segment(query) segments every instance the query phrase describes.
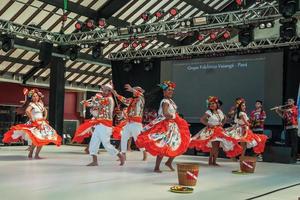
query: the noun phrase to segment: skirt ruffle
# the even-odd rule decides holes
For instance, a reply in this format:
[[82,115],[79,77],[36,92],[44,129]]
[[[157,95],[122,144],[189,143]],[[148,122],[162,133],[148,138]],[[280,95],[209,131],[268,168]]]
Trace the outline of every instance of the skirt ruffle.
[[254,133],[250,130],[251,129],[234,126],[226,129],[227,134],[231,136],[239,142],[242,143],[247,143],[247,148],[253,148],[253,151],[257,154],[263,153],[264,152],[265,144],[268,138],[266,135],[260,134],[256,134]]
[[220,141],[220,146],[226,154],[227,157],[234,157],[240,155],[242,152],[242,147],[239,145],[237,140],[227,135],[226,134],[223,128],[221,127],[207,128],[202,129],[199,134],[200,134],[198,138],[196,139],[191,140],[189,147],[190,148],[195,148],[203,152],[210,152],[212,149],[212,142],[216,141]]
[[102,124],[106,125],[111,127],[112,126],[112,122],[109,120],[102,120],[92,119],[90,120],[85,120],[85,122],[78,127],[74,135],[72,142],[81,143],[83,142],[85,138],[87,138],[91,137],[92,133],[92,129],[95,125]]
[[51,127],[47,121],[43,120],[39,120],[34,122],[30,124],[19,124],[11,127],[9,131],[8,131],[4,134],[3,143],[10,143],[19,141],[24,139],[26,133],[32,142],[33,145],[37,146],[41,146],[46,145],[51,143],[55,144],[60,147],[62,140],[62,139],[60,135],[58,135],[56,131]]
[[190,136],[189,125],[185,120],[176,115],[175,119],[168,119],[170,120],[165,119],[155,124],[149,129],[141,133],[138,137],[136,141],[136,145],[140,148],[145,148],[151,155],[156,156],[158,155],[161,156],[175,157],[184,153],[185,153],[189,145],[190,140]]

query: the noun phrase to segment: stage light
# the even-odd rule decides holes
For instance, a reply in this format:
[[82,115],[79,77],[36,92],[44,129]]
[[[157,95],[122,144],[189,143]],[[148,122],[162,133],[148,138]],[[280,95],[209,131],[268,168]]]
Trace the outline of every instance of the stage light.
[[90,19],[86,22],[86,27],[91,30],[95,29],[94,28],[94,21]]
[[141,48],[144,48],[148,45],[147,42],[143,41],[141,43]]
[[106,25],[106,20],[103,18],[102,18],[98,20],[98,25],[100,28],[104,28]]
[[136,59],[132,62],[135,64],[140,64],[142,62],[138,59]]
[[163,17],[165,13],[164,14],[164,10],[160,10],[156,12],[154,13],[156,14],[154,14],[157,19],[161,19]]
[[235,1],[238,6],[242,6],[244,2],[243,0],[235,0]]
[[95,45],[92,50],[92,57],[95,59],[100,58],[98,57],[102,56],[102,51],[103,45],[100,43],[99,43]]
[[250,44],[254,39],[254,32],[253,27],[249,26],[245,27],[240,28],[238,36],[239,42],[240,42],[242,46],[248,46],[248,44]]
[[267,26],[263,23],[262,22],[259,26],[260,29],[265,29],[266,27]]
[[299,6],[299,1],[295,0],[280,0],[279,3],[279,12],[284,16],[282,17],[288,18],[293,16],[296,12]]
[[169,14],[173,16],[176,16],[178,14],[178,10],[176,8],[172,8],[169,10]]
[[217,32],[213,32],[211,33],[210,34],[210,38],[211,40],[215,40],[217,37]]
[[131,47],[133,48],[137,48],[139,44],[137,43],[139,42],[134,41],[133,43],[132,41]]
[[80,29],[81,31],[83,26],[82,22],[76,22],[75,25],[76,30],[80,31]]
[[294,18],[291,18],[287,19],[281,19],[280,22],[282,25],[280,27],[280,37],[287,41],[296,36],[297,30],[297,25],[296,27],[297,21],[298,20]]
[[150,18],[150,13],[149,12],[145,12],[141,14],[141,17],[144,21],[148,21]]
[[198,34],[197,39],[199,41],[203,41],[205,39],[205,35],[203,34]]
[[271,22],[267,22],[266,25],[267,28],[271,28],[275,25]]
[[78,55],[80,47],[78,46],[72,46],[69,50],[69,56],[70,60],[75,61],[78,57]]
[[229,31],[225,31],[223,34],[223,38],[225,39],[229,39],[231,36],[231,35]]
[[124,49],[128,48],[129,47],[129,43],[128,42],[124,42],[122,46]]
[[13,36],[6,34],[2,35],[1,36],[2,47],[1,47],[4,52],[8,52],[10,50],[14,47],[14,41]]

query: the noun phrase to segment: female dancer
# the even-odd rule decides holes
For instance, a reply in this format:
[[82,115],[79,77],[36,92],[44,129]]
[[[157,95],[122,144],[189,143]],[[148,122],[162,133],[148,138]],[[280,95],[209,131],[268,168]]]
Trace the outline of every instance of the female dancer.
[[234,157],[238,155],[243,151],[237,140],[228,136],[223,128],[226,118],[222,111],[219,108],[219,102],[218,97],[210,96],[207,101],[209,110],[207,110],[200,120],[202,124],[206,125],[206,127],[200,131],[194,136],[192,138],[190,145],[190,147],[194,147],[204,152],[210,152],[209,161],[209,165],[219,166],[216,162],[220,146],[221,146],[228,157]]
[[242,97],[241,99],[237,101],[237,110],[235,116],[234,114],[234,119],[235,125],[226,129],[227,134],[234,138],[238,140],[243,148],[243,150],[241,156],[243,157],[247,148],[253,148],[253,151],[257,154],[259,154],[263,152],[267,138],[267,136],[260,134],[255,134],[250,130],[250,126],[249,119],[246,113],[246,108],[245,101]]
[[61,143],[62,139],[56,132],[48,123],[46,120],[47,116],[47,111],[41,99],[43,96],[41,92],[37,89],[33,89],[29,91],[26,89],[24,89],[24,93],[26,97],[26,104],[28,104],[25,111],[27,116],[28,116],[29,120],[26,124],[19,124],[11,127],[9,131],[4,134],[3,143],[9,143],[17,141],[20,139],[28,139],[32,141],[32,144],[29,150],[28,158],[32,158],[33,153],[36,146],[35,159],[40,159],[39,154],[41,150],[43,145],[46,145],[50,143],[55,143],[58,147]]
[[155,172],[161,173],[160,166],[162,160],[164,156],[170,157],[165,164],[168,167],[173,171],[172,163],[175,157],[184,153],[187,149],[190,141],[190,137],[189,126],[187,122],[178,116],[177,111],[177,107],[175,103],[172,98],[176,84],[170,81],[166,81],[159,85],[163,90],[164,97],[161,101],[160,106],[158,113],[158,117],[146,126],[144,128],[142,132],[138,137],[136,143],[139,148],[144,147],[151,155],[157,156],[154,171]]

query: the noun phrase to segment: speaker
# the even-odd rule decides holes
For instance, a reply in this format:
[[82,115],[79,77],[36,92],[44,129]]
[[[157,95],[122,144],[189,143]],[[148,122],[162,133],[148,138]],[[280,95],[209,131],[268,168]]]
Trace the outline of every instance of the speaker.
[[265,148],[265,150],[263,154],[263,161],[266,162],[273,162],[290,164],[291,163],[295,163],[297,162],[296,158],[293,158],[291,157],[292,149],[291,147],[283,146],[272,146],[271,144],[267,144]]
[[40,45],[40,50],[39,54],[40,66],[43,67],[47,66],[50,62],[52,57],[53,44],[48,42],[41,42]]

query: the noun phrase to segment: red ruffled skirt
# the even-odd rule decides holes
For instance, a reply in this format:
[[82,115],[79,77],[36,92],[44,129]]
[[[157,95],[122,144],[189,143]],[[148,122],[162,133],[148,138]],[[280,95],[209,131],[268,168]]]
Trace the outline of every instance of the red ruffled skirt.
[[122,132],[124,127],[127,123],[127,121],[122,121],[122,122],[118,124],[118,125],[113,128],[113,132],[112,135],[115,140],[121,140]]
[[91,137],[93,129],[92,131],[92,129],[95,125],[102,124],[103,124],[110,127],[112,126],[112,122],[111,120],[95,119],[91,119],[89,120],[85,120],[85,122],[78,127],[74,135],[72,142],[82,143],[85,138],[87,138]]
[[212,148],[212,142],[216,141],[220,142],[220,146],[226,154],[227,157],[234,157],[240,155],[242,152],[242,147],[238,144],[238,140],[227,135],[222,127],[218,126],[211,128],[207,127],[203,129],[198,133],[197,134],[196,138],[192,139],[189,146],[191,148],[195,148],[198,150],[205,152],[210,152]]
[[11,127],[10,130],[5,133],[2,141],[5,143],[10,143],[20,141],[20,140],[25,139],[25,135],[27,135],[30,140],[31,140],[33,145],[37,146],[41,146],[46,145],[50,143],[53,143],[60,147],[62,139],[57,133],[49,124],[46,120],[38,120],[34,122],[26,124],[19,124]]
[[164,119],[156,123],[151,123],[154,125],[150,127],[148,125],[138,137],[136,141],[136,145],[140,148],[145,148],[151,155],[156,156],[158,155],[161,156],[175,157],[184,153],[185,153],[189,145],[190,139],[190,135],[189,126],[187,122],[183,119],[176,115],[175,119]]
[[226,131],[227,134],[232,137],[241,142],[247,143],[247,148],[253,148],[253,150],[256,154],[260,154],[264,152],[265,144],[268,138],[266,135],[260,134],[254,134],[250,129],[246,127],[243,127],[236,125],[235,126],[227,128]]

